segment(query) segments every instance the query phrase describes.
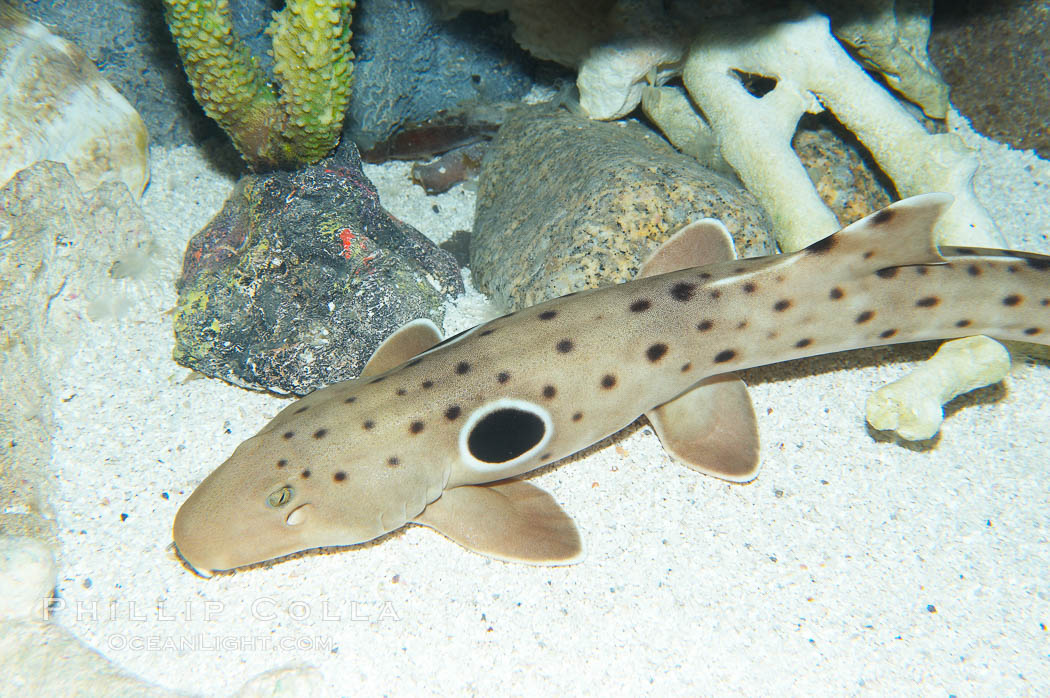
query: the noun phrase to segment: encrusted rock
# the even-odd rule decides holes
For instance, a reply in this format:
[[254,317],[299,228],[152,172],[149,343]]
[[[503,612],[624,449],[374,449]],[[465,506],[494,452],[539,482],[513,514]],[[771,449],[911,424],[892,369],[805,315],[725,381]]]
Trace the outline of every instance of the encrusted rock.
[[463,291],[458,267],[451,255],[436,247],[414,228],[390,216],[381,206],[376,189],[363,173],[355,145],[345,142],[335,155],[303,170],[243,177],[220,213],[188,245],[178,286],[179,296],[175,319],[175,361],[200,372],[248,388],[304,394],[317,387],[357,376],[372,352],[386,336],[407,322],[424,316],[440,324],[443,317],[443,301]]
[[593,122],[547,106],[521,110],[505,123],[485,161],[480,179],[471,256],[472,275],[479,288],[511,308],[520,308],[575,291],[631,279],[656,247],[686,223],[705,217],[719,217],[734,236],[740,257],[774,253],[767,219],[757,201],[735,180],[699,165],[695,159],[678,153],[658,136],[636,122],[614,123]]
[[147,133],[142,119],[126,100],[103,78],[95,66],[79,48],[47,31],[44,26],[24,16],[6,4],[0,4],[0,124],[0,185],[15,173],[40,159],[67,163],[79,186],[86,191],[104,182],[123,181],[136,198],[141,194],[148,180]]

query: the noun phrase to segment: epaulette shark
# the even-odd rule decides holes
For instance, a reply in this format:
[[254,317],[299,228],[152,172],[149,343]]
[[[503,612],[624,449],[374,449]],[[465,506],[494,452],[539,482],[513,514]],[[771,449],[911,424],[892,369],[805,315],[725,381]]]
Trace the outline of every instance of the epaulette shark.
[[469,549],[494,558],[540,564],[568,564],[580,560],[584,550],[575,524],[547,492],[516,477],[579,451],[646,415],[669,455],[692,469],[739,483],[755,478],[758,467],[758,426],[746,387],[733,371],[832,352],[888,344],[985,334],[1004,339],[1050,344],[1050,255],[934,245],[932,227],[953,199],[945,194],[927,194],[899,201],[795,253],[737,260],[729,234],[719,222],[709,218],[687,225],[658,247],[634,281],[571,294],[500,317],[442,341],[434,323],[419,319],[398,330],[377,349],[358,378],[322,388],[289,405],[204,480],[178,510],[172,531],[180,557],[202,575],[265,561],[302,550],[367,542],[412,522],[431,527]]

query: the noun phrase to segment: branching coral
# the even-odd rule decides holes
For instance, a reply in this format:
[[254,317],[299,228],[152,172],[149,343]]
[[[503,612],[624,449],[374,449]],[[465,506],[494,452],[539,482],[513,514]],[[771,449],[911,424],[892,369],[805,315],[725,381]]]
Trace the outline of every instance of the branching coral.
[[196,97],[207,114],[221,125],[253,170],[292,168],[319,160],[337,144],[351,90],[353,54],[350,47],[350,22],[355,0],[290,0],[266,31],[272,38],[276,87],[270,85],[257,60],[233,31],[227,0],[164,0],[167,21]]

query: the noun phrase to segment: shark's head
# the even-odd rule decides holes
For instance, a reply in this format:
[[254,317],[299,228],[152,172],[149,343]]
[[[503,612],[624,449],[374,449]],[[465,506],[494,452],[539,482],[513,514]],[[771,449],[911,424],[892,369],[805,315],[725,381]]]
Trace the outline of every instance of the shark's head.
[[[173,538],[181,558],[202,576],[260,562],[317,547],[350,545],[365,542],[397,528],[424,507],[417,471],[406,469],[395,463],[371,468],[380,444],[396,438],[379,427],[350,434],[328,413],[334,405],[343,405],[343,400],[330,400],[330,387],[299,401],[273,419],[260,433],[242,443],[228,459],[199,485],[178,511],[173,526]],[[351,387],[344,383],[339,389],[345,391]]]

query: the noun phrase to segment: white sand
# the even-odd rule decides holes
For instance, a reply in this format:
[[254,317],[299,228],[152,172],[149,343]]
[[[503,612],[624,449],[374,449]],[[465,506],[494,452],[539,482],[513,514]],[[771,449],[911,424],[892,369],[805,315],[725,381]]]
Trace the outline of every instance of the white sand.
[[[572,694],[889,694],[1034,695],[1050,692],[1050,486],[1050,366],[1021,366],[1004,384],[956,402],[938,440],[917,448],[874,438],[863,421],[864,398],[874,387],[900,376],[936,345],[852,352],[747,372],[763,436],[763,473],[749,486],[727,484],[671,464],[648,428],[638,425],[535,477],[577,519],[588,546],[587,560],[569,568],[539,568],[495,562],[464,550],[429,530],[412,526],[372,544],[331,554],[310,554],[272,567],[205,580],[192,576],[166,551],[175,510],[199,481],[285,404],[211,379],[196,379],[171,361],[173,288],[139,321],[95,326],[95,343],[70,356],[61,382],[54,470],[64,545],[60,562],[58,621],[122,666],[167,687],[212,695],[229,693],[258,672],[293,663],[319,667],[335,695]],[[1016,247],[1050,253],[1050,164],[984,140],[980,195]],[[230,186],[191,151],[153,152],[153,181],[144,200],[155,232],[176,261],[187,240],[220,206]],[[462,189],[431,199],[408,183],[405,165],[371,168],[388,209],[438,239],[471,224],[472,194]],[[474,294],[449,324],[455,329],[493,312]]]

